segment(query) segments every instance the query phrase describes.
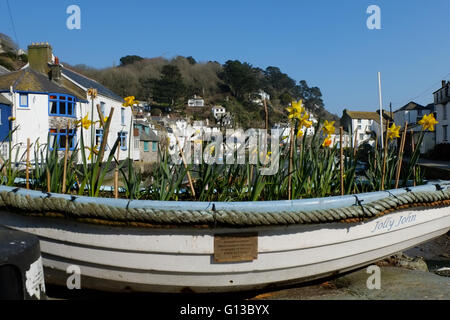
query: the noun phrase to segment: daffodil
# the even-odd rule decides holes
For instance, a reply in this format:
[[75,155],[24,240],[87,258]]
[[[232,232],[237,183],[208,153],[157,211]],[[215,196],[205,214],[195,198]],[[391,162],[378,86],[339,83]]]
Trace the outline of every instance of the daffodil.
[[298,138],[302,137],[304,133],[302,129],[301,131],[300,128],[297,133],[297,138]]
[[438,121],[434,118],[434,114],[430,114],[428,115],[424,115],[422,119],[417,123],[421,125],[422,125],[422,129],[425,130],[426,130],[434,131],[434,125],[438,124]]
[[286,108],[286,109],[289,113],[289,114],[288,118],[291,119],[296,118],[300,118],[304,110],[302,102],[302,100],[298,100],[300,101],[292,101],[291,103],[291,107]]
[[15,121],[16,119],[16,118],[11,116],[7,118],[9,119],[7,120],[11,121]]
[[332,142],[331,137],[328,135],[325,139],[322,145],[322,147],[330,147]]
[[84,117],[80,120],[76,122],[78,126],[80,123],[81,125],[82,126],[87,130],[92,124],[91,120],[89,120],[89,113],[87,113],[85,117]]
[[306,112],[305,111],[304,115],[299,117],[299,126],[300,128],[304,127],[308,128],[312,126],[312,121],[309,121],[309,119],[310,115]]
[[135,97],[133,96],[129,96],[124,98],[125,102],[123,104],[124,107],[132,107],[135,103],[136,105]]
[[388,130],[388,137],[391,141],[392,140],[396,138],[400,138],[399,132],[401,127],[402,126],[396,126],[394,122],[391,127]]
[[92,159],[93,154],[97,155],[98,153],[98,147],[97,145],[92,148],[88,147],[84,147],[86,148],[90,151],[89,158],[88,156],[88,161]]
[[328,122],[330,121],[326,120],[325,120],[323,128],[322,128],[324,132],[327,136],[331,136],[330,135],[335,133],[335,129],[334,125],[335,121]]

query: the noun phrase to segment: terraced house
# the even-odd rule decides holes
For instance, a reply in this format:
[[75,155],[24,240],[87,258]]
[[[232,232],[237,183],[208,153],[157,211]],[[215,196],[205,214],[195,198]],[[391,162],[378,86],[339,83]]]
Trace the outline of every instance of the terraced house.
[[[65,151],[67,137],[70,150],[74,150],[79,143],[82,131],[85,145],[90,145],[91,139],[91,129],[86,130],[72,123],[86,116],[90,119],[93,113],[94,121],[99,121],[97,106],[98,104],[104,116],[108,116],[114,107],[105,157],[119,136],[121,142],[120,147],[119,159],[123,161],[128,155],[128,148],[132,148],[130,154],[139,160],[139,152],[133,150],[134,144],[132,136],[131,144],[129,139],[132,110],[122,106],[123,99],[96,81],[92,80],[65,67],[59,63],[59,59],[53,56],[51,46],[47,43],[40,43],[28,46],[28,55],[29,63],[20,70],[8,73],[0,76],[0,141],[6,140],[10,127],[18,127],[12,137],[12,143],[19,146],[21,153],[25,151],[28,137],[32,143],[38,141],[42,145],[50,138],[49,144],[50,148],[56,147],[61,151]],[[93,131],[95,144],[100,145],[103,138],[103,128],[97,122]],[[97,95],[93,101],[87,96],[90,88],[97,89]],[[4,142],[0,151],[4,154],[7,149]],[[14,119],[11,124],[7,117]]]

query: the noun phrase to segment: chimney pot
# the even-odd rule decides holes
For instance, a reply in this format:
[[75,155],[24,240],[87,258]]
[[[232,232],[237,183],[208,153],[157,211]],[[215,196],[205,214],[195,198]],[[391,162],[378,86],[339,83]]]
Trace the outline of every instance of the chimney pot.
[[446,80],[442,80],[442,87],[445,87],[446,83]]

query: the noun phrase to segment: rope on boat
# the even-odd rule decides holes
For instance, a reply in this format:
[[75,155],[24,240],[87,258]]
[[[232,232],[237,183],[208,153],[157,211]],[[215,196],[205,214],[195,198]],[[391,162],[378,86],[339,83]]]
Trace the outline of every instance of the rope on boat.
[[128,208],[118,207],[96,203],[94,198],[92,202],[86,203],[77,202],[75,198],[70,200],[53,196],[49,197],[32,197],[28,195],[21,195],[15,192],[5,191],[0,191],[0,207],[28,215],[57,213],[69,218],[94,221],[96,223],[125,223],[135,225],[140,223],[152,225],[203,225],[214,226],[218,225],[240,227],[279,225],[312,224],[335,222],[353,222],[373,218],[394,211],[411,207],[444,206],[450,206],[450,187],[446,190],[427,192],[409,192],[392,197],[388,197],[365,204],[360,204],[349,207],[308,211],[304,211],[260,212],[242,212],[234,210],[166,210],[148,208]]

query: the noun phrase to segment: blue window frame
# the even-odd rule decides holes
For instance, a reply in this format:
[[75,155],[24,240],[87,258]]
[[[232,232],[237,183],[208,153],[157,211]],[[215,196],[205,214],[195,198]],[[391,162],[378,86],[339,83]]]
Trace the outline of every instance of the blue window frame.
[[[100,148],[103,138],[103,129],[96,129],[95,144]],[[106,144],[105,149],[106,150],[108,150],[108,146]]]
[[149,142],[148,141],[144,141],[144,152],[148,152],[149,150]]
[[123,150],[127,150],[127,132],[122,131],[117,133],[120,139],[120,149]]
[[28,94],[24,94],[20,93],[19,96],[19,106],[22,108],[28,108]]
[[49,94],[49,115],[53,116],[76,117],[76,105],[77,99],[73,96],[61,94]]
[[[66,147],[66,142],[67,130],[65,129],[59,129],[61,130],[54,129],[50,129],[49,131],[50,135],[49,146],[49,150],[53,150],[56,142],[57,150],[60,151],[64,151]],[[76,132],[74,129],[70,129],[69,131],[68,129],[68,140],[69,150],[73,151],[74,149],[75,151],[76,143]]]
[[152,151],[157,151],[157,142],[153,141],[152,144]]

